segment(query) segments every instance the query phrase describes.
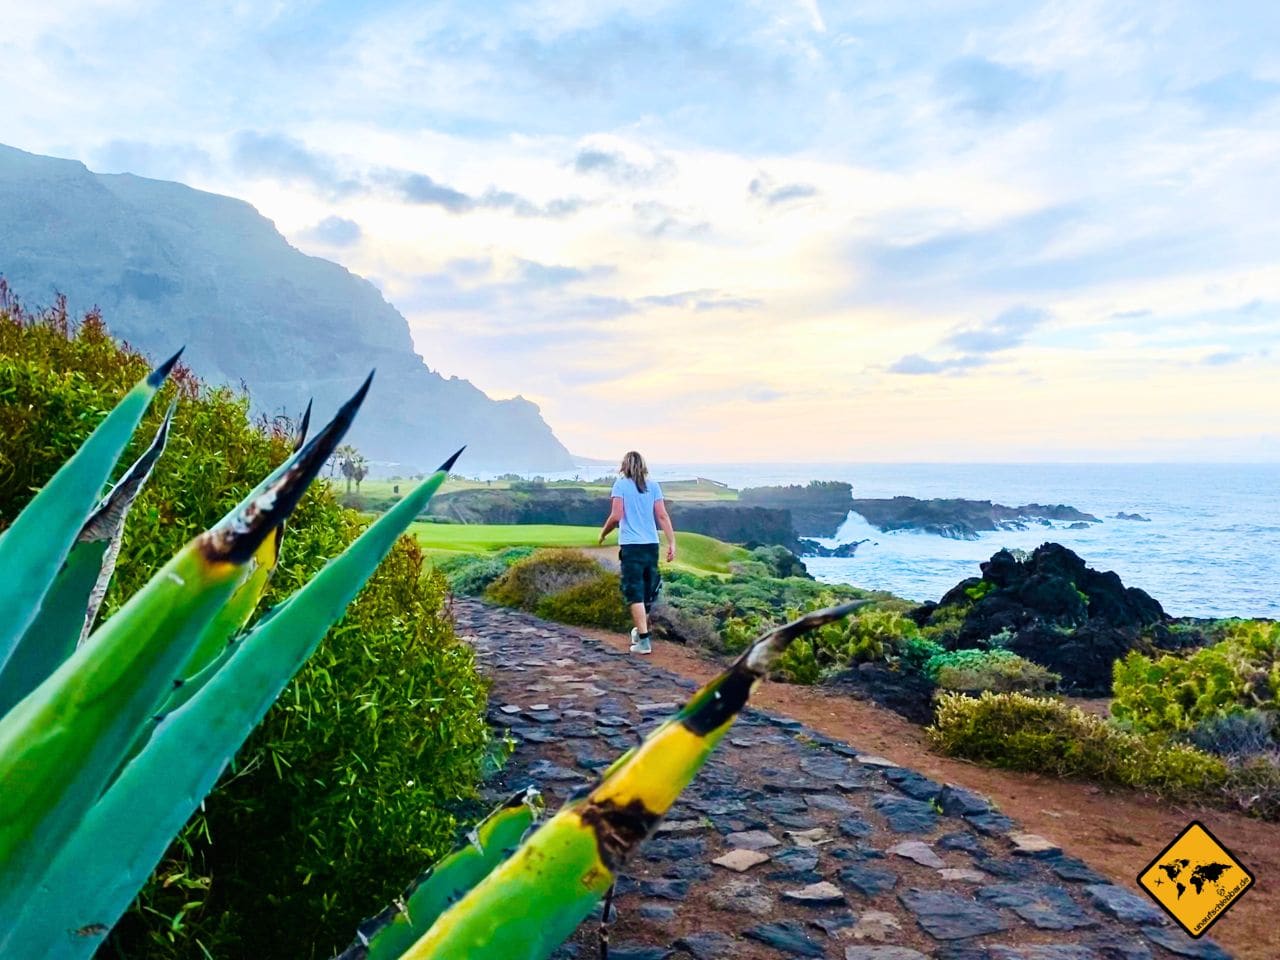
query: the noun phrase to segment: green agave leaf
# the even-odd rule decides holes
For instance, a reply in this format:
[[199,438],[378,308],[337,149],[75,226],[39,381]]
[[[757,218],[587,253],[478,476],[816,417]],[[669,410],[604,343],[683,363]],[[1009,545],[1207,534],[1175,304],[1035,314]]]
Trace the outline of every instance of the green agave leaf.
[[[206,625],[235,589],[255,551],[289,513],[348,428],[367,391],[368,380],[326,429],[302,450],[273,483],[256,491],[217,525],[188,544],[45,681],[0,720],[0,882],[0,917],[17,916],[18,906],[29,899],[32,886],[92,807],[139,729],[174,682],[177,672]],[[4,955],[11,930],[0,929],[0,955]]]
[[0,955],[12,948],[18,956],[89,957],[126,908],[160,860],[171,839],[211,789],[224,767],[398,539],[446,478],[456,456],[360,535],[352,545],[236,642],[231,654],[187,703],[159,720],[147,746],[126,767],[57,853],[7,936],[0,929]]
[[808,631],[842,618],[867,601],[815,611],[758,639],[729,668],[698,691],[683,708],[605,771],[597,785],[585,795],[571,801],[436,921],[427,934],[402,955],[405,960],[544,960],[585,919],[613,882],[619,869],[656,827],[734,721],[755,686],[793,639]]
[[0,671],[4,670],[18,643],[37,616],[46,595],[111,472],[155,394],[179,357],[181,350],[130,391],[41,490],[0,537],[0,615]]
[[84,523],[62,567],[46,595],[38,615],[26,631],[0,677],[0,717],[40,683],[83,642],[96,618],[115,566],[127,514],[165,445],[174,408],[172,404],[152,442]]
[[469,832],[466,842],[425,872],[397,900],[378,915],[362,923],[353,942],[336,960],[396,960],[426,932],[439,915],[511,854],[542,813],[543,801],[537,790],[531,786],[509,798]]

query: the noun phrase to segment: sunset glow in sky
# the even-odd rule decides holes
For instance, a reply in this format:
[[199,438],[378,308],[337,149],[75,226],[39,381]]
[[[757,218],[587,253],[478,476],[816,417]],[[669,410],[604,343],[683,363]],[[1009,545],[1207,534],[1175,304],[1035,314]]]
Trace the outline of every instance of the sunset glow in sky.
[[141,0],[69,0],[7,9],[0,54],[6,64],[0,140],[26,150],[80,159],[92,169],[172,179],[249,200],[297,246],[372,279],[409,320],[419,352],[433,369],[467,378],[492,395],[531,398],[571,451],[605,457],[634,444],[661,460],[1273,460],[1280,457],[1280,5],[1263,2],[756,2],[720,4],[551,0],[529,3],[160,3]]

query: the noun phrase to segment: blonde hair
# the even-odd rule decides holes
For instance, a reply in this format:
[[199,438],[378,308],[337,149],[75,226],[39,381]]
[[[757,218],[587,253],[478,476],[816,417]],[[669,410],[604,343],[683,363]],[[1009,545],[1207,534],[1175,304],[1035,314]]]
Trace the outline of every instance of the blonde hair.
[[625,454],[620,465],[619,472],[633,481],[640,492],[645,492],[648,470],[644,459],[640,453],[633,450]]

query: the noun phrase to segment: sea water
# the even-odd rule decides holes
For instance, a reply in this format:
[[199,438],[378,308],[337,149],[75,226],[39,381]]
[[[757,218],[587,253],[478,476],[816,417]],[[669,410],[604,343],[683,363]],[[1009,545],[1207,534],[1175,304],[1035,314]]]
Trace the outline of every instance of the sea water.
[[[852,513],[827,545],[864,540],[852,558],[811,558],[804,561],[816,579],[890,591],[915,601],[936,600],[964,577],[980,576],[979,564],[1001,547],[1029,550],[1046,541],[1062,542],[1097,570],[1115,570],[1126,585],[1146,589],[1172,616],[1280,618],[1280,464],[714,464],[674,463],[653,465],[658,480],[708,477],[736,488],[840,479],[853,485],[855,497],[969,498],[1011,505],[1066,503],[1103,521],[1079,530],[1033,525],[1026,531],[983,532],[977,541],[959,541],[919,532],[882,533]],[[1152,522],[1112,519],[1117,512],[1138,513]],[[600,474],[600,467],[582,467],[582,477]]]

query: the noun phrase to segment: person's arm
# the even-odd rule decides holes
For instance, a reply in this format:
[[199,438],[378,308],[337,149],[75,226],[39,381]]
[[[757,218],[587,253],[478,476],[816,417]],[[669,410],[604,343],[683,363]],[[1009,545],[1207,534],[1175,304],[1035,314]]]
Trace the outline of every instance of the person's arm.
[[657,500],[654,504],[654,512],[656,521],[665,534],[667,542],[667,554],[666,558],[668,562],[674,561],[676,556],[676,545],[675,534],[672,522],[663,500]]
[[615,496],[611,498],[611,511],[602,528],[599,538],[600,545],[604,545],[605,539],[612,530],[618,527],[623,516],[623,498]]

